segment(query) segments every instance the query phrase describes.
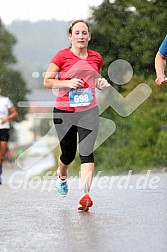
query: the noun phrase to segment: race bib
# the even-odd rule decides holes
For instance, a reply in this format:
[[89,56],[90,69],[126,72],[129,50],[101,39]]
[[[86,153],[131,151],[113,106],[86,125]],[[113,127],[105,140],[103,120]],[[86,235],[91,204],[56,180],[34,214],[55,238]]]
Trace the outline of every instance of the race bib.
[[69,91],[69,95],[70,107],[75,107],[86,106],[91,105],[89,104],[93,101],[93,97],[91,88],[83,88],[79,89],[72,89]]

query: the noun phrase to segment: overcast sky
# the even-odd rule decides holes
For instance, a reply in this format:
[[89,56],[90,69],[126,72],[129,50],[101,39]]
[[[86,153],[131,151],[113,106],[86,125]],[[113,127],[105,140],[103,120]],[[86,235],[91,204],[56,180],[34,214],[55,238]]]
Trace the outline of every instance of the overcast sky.
[[10,24],[14,20],[28,20],[33,22],[41,20],[50,20],[52,19],[68,21],[73,20],[80,18],[85,19],[90,16],[90,6],[97,6],[103,2],[103,0],[0,0],[0,18],[4,24]]

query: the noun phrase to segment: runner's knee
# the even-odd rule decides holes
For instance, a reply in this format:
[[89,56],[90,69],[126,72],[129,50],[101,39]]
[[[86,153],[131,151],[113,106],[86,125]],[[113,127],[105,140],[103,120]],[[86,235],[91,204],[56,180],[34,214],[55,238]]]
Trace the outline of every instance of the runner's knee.
[[94,157],[92,152],[90,155],[86,156],[78,155],[80,156],[81,164],[86,163],[94,163]]
[[72,154],[68,155],[61,154],[60,159],[63,164],[68,165],[75,159],[75,153],[70,153]]

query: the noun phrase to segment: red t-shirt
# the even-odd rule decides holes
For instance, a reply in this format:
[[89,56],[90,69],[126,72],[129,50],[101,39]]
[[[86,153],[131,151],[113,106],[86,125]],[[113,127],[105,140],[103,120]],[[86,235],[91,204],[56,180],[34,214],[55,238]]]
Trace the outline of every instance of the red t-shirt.
[[84,80],[85,83],[84,88],[90,88],[92,93],[93,100],[92,101],[88,106],[70,107],[69,94],[69,89],[65,88],[63,88],[59,89],[58,95],[56,98],[55,106],[57,109],[71,111],[79,112],[80,111],[84,111],[94,107],[97,106],[97,100],[95,94],[95,79],[101,76],[100,75],[99,73],[102,66],[102,56],[97,52],[88,49],[88,55],[86,59],[84,60],[80,58],[73,54],[70,50],[70,48],[66,48],[66,49],[61,50],[55,55],[51,61],[51,63],[52,63],[56,64],[59,68],[60,70],[58,74],[58,79],[61,80],[67,80],[71,79],[76,78]]

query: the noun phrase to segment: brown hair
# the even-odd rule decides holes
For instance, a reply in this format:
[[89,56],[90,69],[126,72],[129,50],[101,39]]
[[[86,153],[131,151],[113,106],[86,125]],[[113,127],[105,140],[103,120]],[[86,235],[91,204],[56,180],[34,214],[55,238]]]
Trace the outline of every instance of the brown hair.
[[72,34],[72,29],[74,25],[80,22],[84,22],[82,23],[86,24],[87,28],[88,26],[88,32],[90,28],[88,23],[84,20],[83,19],[79,19],[74,21],[73,21],[69,27],[69,31],[68,29],[69,34]]

